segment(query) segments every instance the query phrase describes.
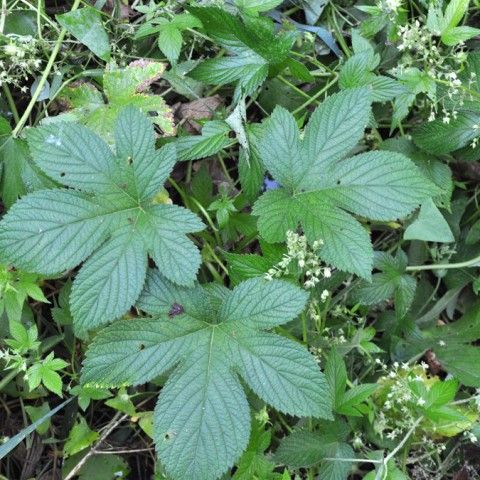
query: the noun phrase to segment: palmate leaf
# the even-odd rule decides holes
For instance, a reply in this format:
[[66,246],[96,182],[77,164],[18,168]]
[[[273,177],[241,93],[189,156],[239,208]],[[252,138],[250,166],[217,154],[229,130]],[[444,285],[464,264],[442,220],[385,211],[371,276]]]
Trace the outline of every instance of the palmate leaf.
[[104,71],[103,76],[104,94],[108,102],[106,104],[101,93],[94,85],[87,83],[75,83],[63,89],[57,100],[65,106],[67,111],[55,117],[51,117],[44,123],[49,123],[61,121],[76,121],[85,125],[94,131],[110,144],[114,144],[114,125],[121,110],[128,106],[136,107],[146,114],[150,115],[150,120],[166,135],[173,135],[175,131],[172,111],[161,96],[149,92],[149,86],[161,77],[165,69],[165,64],[148,60],[138,60],[123,68],[117,67],[114,63],[110,63]]
[[403,251],[399,250],[395,257],[385,252],[375,252],[374,261],[374,267],[380,271],[379,273],[374,273],[370,282],[361,279],[353,292],[354,300],[367,305],[374,305],[393,298],[394,300],[396,316],[399,320],[406,315],[414,299],[417,284],[414,277],[405,273],[408,259],[406,255]]
[[402,154],[382,151],[365,153],[344,159],[362,137],[370,112],[370,97],[368,89],[349,89],[329,97],[313,114],[306,128],[302,141],[293,115],[278,106],[266,124],[263,135],[257,145],[260,156],[265,166],[282,188],[264,193],[254,205],[253,213],[259,217],[258,226],[260,234],[269,242],[283,242],[287,230],[295,230],[300,224],[310,243],[320,238],[325,242],[319,253],[322,258],[342,270],[354,273],[369,279],[372,266],[373,252],[367,231],[362,226],[351,214],[381,221],[393,220],[406,216],[425,200],[438,192],[438,188],[427,180],[413,162]]
[[144,284],[148,253],[167,278],[181,285],[192,285],[200,264],[199,252],[186,234],[204,229],[201,221],[188,210],[174,205],[154,204],[153,199],[162,188],[175,162],[175,149],[171,144],[155,151],[155,139],[152,125],[149,119],[137,109],[128,106],[119,116],[115,126],[116,152],[112,151],[102,139],[83,126],[72,123],[60,123],[29,130],[28,139],[34,161],[41,170],[70,189],[40,190],[24,197],[14,205],[0,223],[0,245],[2,260],[22,269],[48,275],[71,269],[86,261],[74,281],[71,297],[71,307],[77,334],[97,327],[123,315],[137,299]]
[[116,322],[97,335],[88,350],[81,379],[85,385],[119,386],[144,383],[175,367],[161,393],[155,410],[154,433],[158,454],[167,471],[173,478],[199,480],[217,479],[238,459],[247,445],[250,432],[250,413],[245,394],[239,380],[239,375],[258,396],[278,410],[292,415],[331,418],[331,396],[327,384],[314,359],[303,346],[291,340],[263,330],[291,321],[303,310],[308,294],[292,284],[278,280],[268,282],[260,278],[250,279],[241,283],[231,291],[219,286],[178,287],[164,279],[158,271],[151,270],[137,306],[154,316],[150,319],[140,319]]
[[[315,432],[311,432],[304,430],[298,430],[294,431],[283,439],[275,455],[276,460],[281,463],[290,466],[294,468],[309,467],[320,463],[320,478],[323,480],[346,480],[350,472],[352,464],[344,459],[351,459],[355,458],[355,454],[353,450],[345,441],[348,434],[349,430],[346,424],[338,421],[334,423],[324,423],[324,433]],[[336,458],[340,461],[332,460]],[[323,461],[326,457],[328,460]]]
[[201,20],[204,28],[208,35],[228,51],[231,55],[219,58],[208,59],[203,62],[190,73],[191,77],[209,84],[222,85],[236,82],[235,97],[237,101],[242,95],[250,95],[263,83],[269,72],[269,68],[280,66],[287,58],[294,40],[295,36],[292,32],[275,33],[274,24],[270,18],[246,16],[242,19],[218,7],[190,7],[189,11]]

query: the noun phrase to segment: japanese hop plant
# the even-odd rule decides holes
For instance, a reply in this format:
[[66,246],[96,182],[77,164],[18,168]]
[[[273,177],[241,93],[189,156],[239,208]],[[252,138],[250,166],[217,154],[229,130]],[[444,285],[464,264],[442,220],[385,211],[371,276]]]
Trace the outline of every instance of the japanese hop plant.
[[251,422],[248,402],[238,376],[263,400],[282,412],[293,415],[331,418],[331,395],[325,379],[312,355],[298,343],[266,330],[293,320],[304,308],[308,297],[307,293],[293,284],[279,280],[268,281],[260,278],[246,280],[231,290],[217,284],[197,285],[193,288],[179,287],[168,281],[155,269],[148,274],[145,288],[137,304],[154,317],[117,321],[99,333],[89,347],[81,378],[86,386],[115,387],[145,383],[168,371],[170,375],[161,392],[154,414],[154,436],[159,457],[168,472],[173,478],[199,480],[216,479],[238,459],[248,443]]
[[169,144],[156,151],[153,126],[149,119],[136,108],[128,107],[119,114],[115,127],[115,151],[111,150],[101,138],[82,125],[65,122],[29,129],[27,136],[30,150],[37,166],[52,179],[68,187],[35,191],[16,202],[0,223],[0,249],[3,260],[21,269],[45,275],[54,275],[73,268],[85,261],[74,281],[70,300],[76,333],[98,327],[122,316],[136,301],[144,285],[148,254],[167,278],[180,285],[192,285],[201,262],[199,251],[186,234],[204,229],[202,222],[189,210],[175,205],[155,203],[155,196],[162,188],[176,161],[175,147]]
[[319,254],[324,260],[340,269],[370,279],[374,255],[368,232],[352,214],[378,221],[389,221],[404,217],[439,190],[436,186],[426,179],[414,163],[402,154],[385,151],[366,152],[353,156],[349,156],[362,137],[370,116],[371,94],[367,87],[346,90],[330,96],[313,112],[302,138],[294,116],[282,107],[276,107],[271,117],[267,121],[263,136],[258,145],[260,155],[265,167],[282,188],[265,192],[255,204],[253,213],[259,217],[258,228],[261,235],[269,242],[284,241],[287,231],[295,231],[300,224],[310,243],[320,239],[324,242]]
[[[153,317],[117,321],[100,332],[89,346],[82,374],[83,385],[106,388],[142,384],[169,372],[155,411],[154,433],[158,454],[168,473],[174,478],[206,480],[218,478],[236,461],[247,446],[250,432],[250,410],[240,378],[264,401],[280,411],[293,415],[332,419],[332,394],[313,356],[301,344],[266,331],[295,319],[307,305],[308,293],[292,284],[281,280],[249,279],[230,290],[217,284],[198,285],[194,282],[201,262],[199,251],[186,234],[203,230],[203,224],[191,211],[175,205],[158,202],[159,194],[176,161],[176,148],[171,143],[156,151],[153,126],[145,114],[132,106],[120,112],[114,130],[115,147],[114,152],[99,136],[80,124],[61,122],[28,130],[27,138],[34,163],[58,184],[58,188],[34,191],[16,202],[0,223],[0,261],[42,275],[57,275],[84,262],[74,280],[70,301],[77,335],[121,317],[134,305]],[[328,263],[369,280],[373,264],[373,250],[367,230],[353,215],[383,222],[405,216],[439,191],[406,156],[386,151],[367,152],[349,156],[362,137],[370,116],[370,89],[356,87],[331,96],[316,109],[302,135],[293,116],[278,106],[264,126],[257,148],[261,161],[281,187],[265,192],[254,205],[259,232],[267,242],[284,242],[287,231],[296,231],[300,225],[312,246],[324,240],[318,254]],[[148,256],[158,268],[147,272]]]

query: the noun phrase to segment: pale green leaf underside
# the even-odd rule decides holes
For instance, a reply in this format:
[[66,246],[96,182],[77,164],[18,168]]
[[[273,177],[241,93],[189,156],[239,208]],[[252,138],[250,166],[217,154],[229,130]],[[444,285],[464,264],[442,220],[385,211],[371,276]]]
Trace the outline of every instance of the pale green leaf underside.
[[[214,479],[226,471],[238,458],[247,445],[250,428],[250,418],[247,400],[239,380],[239,374],[262,399],[281,411],[295,415],[309,415],[326,418],[331,416],[331,400],[328,386],[314,359],[305,348],[291,340],[258,330],[292,320],[306,303],[305,294],[298,287],[281,281],[249,280],[232,291],[197,287],[190,289],[177,287],[151,271],[140,304],[146,310],[161,312],[151,319],[140,319],[116,322],[98,334],[89,348],[82,373],[82,383],[103,386],[131,385],[146,382],[177,365],[162,391],[155,412],[155,438],[159,455],[169,474],[177,478]],[[284,312],[285,298],[289,299],[295,307]],[[244,307],[249,315],[248,326],[241,312]],[[273,314],[278,314],[277,322],[273,320]],[[263,294],[252,297],[256,291]]]

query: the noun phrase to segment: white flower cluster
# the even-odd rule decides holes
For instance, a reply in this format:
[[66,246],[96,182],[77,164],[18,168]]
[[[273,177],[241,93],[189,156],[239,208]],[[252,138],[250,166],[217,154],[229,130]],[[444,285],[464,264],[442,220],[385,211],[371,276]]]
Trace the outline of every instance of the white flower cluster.
[[378,8],[388,15],[396,14],[400,8],[402,4],[402,0],[380,0],[377,4]]
[[[463,42],[453,47],[444,47],[436,38],[440,32],[432,32],[422,23],[418,19],[411,23],[398,27],[398,33],[400,41],[397,47],[403,54],[398,66],[390,72],[395,75],[401,75],[407,68],[416,67],[427,73],[430,78],[446,87],[445,97],[438,99],[440,107],[431,95],[432,102],[428,121],[432,121],[436,118],[438,110],[441,111],[443,122],[448,123],[457,116],[456,106],[462,106],[468,95],[461,89],[462,83],[457,74],[461,69],[467,58]],[[469,81],[475,81],[473,77]]]
[[386,374],[379,379],[378,383],[388,386],[385,400],[381,406],[379,413],[374,422],[374,429],[380,435],[392,440],[402,436],[411,429],[417,420],[418,416],[416,409],[417,406],[421,407],[427,402],[422,397],[418,397],[413,393],[409,383],[413,381],[418,381],[423,383],[427,377],[420,373],[425,371],[429,367],[424,363],[413,367],[405,363],[401,365],[396,361],[390,369],[377,358],[376,362]]
[[[274,266],[265,274],[265,278],[268,280],[290,274],[292,269],[299,270],[304,279],[304,288],[309,289],[315,287],[322,278],[330,278],[332,274],[331,268],[322,266],[320,259],[316,253],[323,244],[323,240],[316,240],[310,247],[305,236],[292,231],[288,231],[286,240],[287,252],[279,263]],[[325,289],[321,295],[321,300],[324,301],[328,298],[329,292]]]
[[40,69],[43,61],[39,58],[40,50],[39,41],[31,36],[26,36],[9,34],[4,37],[9,41],[0,48],[0,86],[6,84],[10,84],[21,89],[22,92],[27,92],[27,87],[23,84],[31,76]]

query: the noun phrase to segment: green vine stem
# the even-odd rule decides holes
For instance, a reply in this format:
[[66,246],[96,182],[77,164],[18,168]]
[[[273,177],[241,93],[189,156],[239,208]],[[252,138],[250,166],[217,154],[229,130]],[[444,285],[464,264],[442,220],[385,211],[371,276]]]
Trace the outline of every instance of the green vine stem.
[[[67,31],[64,27],[60,32],[54,47],[44,71],[28,105],[27,105],[26,109],[12,133],[12,137],[18,137],[25,125],[46,82],[62,44],[62,43]],[[71,10],[72,11],[76,10],[82,0],[75,0]]]
[[480,255],[472,259],[465,261],[456,263],[446,264],[438,264],[424,265],[408,266],[405,271],[413,271],[434,270],[453,269],[475,267],[480,266]]

